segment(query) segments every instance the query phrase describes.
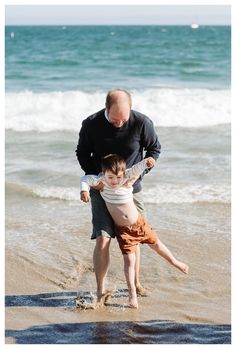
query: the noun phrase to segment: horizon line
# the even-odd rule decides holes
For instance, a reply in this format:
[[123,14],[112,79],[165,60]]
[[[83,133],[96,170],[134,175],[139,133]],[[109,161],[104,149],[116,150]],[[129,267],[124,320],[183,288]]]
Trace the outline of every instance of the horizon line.
[[54,26],[96,26],[94,25],[101,26],[164,26],[190,26],[193,24],[198,24],[199,28],[201,26],[231,26],[231,22],[230,24],[216,23],[205,23],[201,24],[194,22],[188,24],[186,23],[180,24],[182,23],[172,23],[174,24],[169,23],[157,24],[151,23],[147,24],[143,23],[139,24],[131,23],[133,24],[126,23],[128,24],[123,23],[117,24],[119,23],[109,23],[111,24],[106,23],[102,23],[76,24],[57,23],[51,24],[50,23],[46,24],[45,23],[33,24],[29,23],[25,24],[17,24],[11,23],[5,24],[5,28],[7,26]]

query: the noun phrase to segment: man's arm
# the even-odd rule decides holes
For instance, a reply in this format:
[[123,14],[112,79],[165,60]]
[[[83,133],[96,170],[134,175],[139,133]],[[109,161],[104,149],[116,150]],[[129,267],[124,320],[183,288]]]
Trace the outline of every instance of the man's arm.
[[94,173],[92,158],[91,156],[93,151],[92,146],[92,140],[90,139],[89,132],[89,119],[88,121],[87,119],[82,122],[82,126],[80,131],[79,134],[79,138],[77,147],[76,151],[76,155],[81,167],[86,174],[90,174]]
[[[161,145],[159,142],[157,134],[156,134],[154,126],[152,121],[148,118],[146,118],[143,128],[142,133],[142,145],[145,152],[145,158],[151,157],[156,160],[158,159],[161,152]],[[148,173],[151,169],[151,167],[146,169],[145,169],[142,176]]]
[[145,158],[151,157],[157,160],[161,152],[161,145],[159,142],[157,134],[156,134],[154,126],[152,121],[148,118],[146,118],[143,126],[142,135],[142,145],[145,152]]

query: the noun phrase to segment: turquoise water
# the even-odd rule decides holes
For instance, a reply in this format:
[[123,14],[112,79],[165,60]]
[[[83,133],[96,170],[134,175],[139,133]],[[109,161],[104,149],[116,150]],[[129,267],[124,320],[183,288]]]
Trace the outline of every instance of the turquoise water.
[[89,115],[104,107],[104,101],[108,88],[125,88],[131,92],[133,100],[133,108],[148,115],[156,126],[199,127],[230,123],[230,112],[231,30],[230,26],[201,26],[195,30],[189,26],[42,26],[6,26],[6,128],[17,131],[37,131],[41,132],[62,131],[78,131],[85,116]]
[[162,86],[185,86],[219,88],[230,86],[230,50],[231,30],[229,26],[201,26],[197,29],[193,29],[189,26],[63,26],[6,26],[6,91],[21,91],[26,89],[32,91],[54,91],[81,90],[89,92],[99,90],[106,90],[120,85],[129,89],[141,89]]

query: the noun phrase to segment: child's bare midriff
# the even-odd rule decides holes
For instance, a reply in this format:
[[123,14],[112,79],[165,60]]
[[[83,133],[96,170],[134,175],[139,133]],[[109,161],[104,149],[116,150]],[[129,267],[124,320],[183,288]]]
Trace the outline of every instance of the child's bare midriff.
[[138,219],[138,212],[136,207],[133,201],[130,201],[130,202],[122,204],[114,204],[106,202],[106,206],[116,225],[121,226],[129,226],[135,223]]

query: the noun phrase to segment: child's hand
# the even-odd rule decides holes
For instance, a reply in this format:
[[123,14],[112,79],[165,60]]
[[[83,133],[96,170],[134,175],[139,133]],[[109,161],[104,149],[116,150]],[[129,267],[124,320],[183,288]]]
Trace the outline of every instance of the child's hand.
[[101,182],[100,181],[97,185],[93,186],[93,188],[100,191],[101,192],[102,192],[104,188],[104,184]]
[[90,197],[89,192],[85,191],[81,191],[80,194],[80,199],[84,202],[89,202]]
[[151,157],[149,157],[144,160],[146,160],[146,164],[148,168],[152,168],[155,164],[155,159]]

